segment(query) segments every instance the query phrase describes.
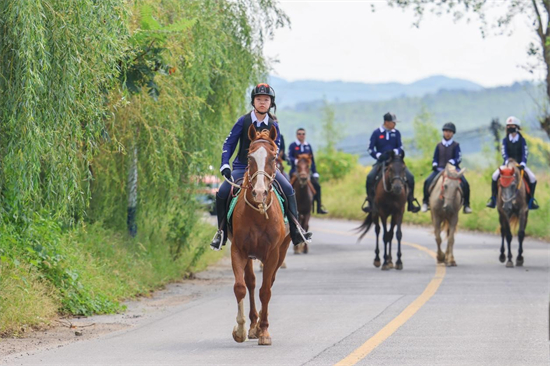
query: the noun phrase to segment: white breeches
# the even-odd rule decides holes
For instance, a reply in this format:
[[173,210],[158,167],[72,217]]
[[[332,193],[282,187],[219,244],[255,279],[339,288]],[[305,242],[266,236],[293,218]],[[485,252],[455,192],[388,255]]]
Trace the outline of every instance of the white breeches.
[[[525,172],[529,178],[530,183],[534,183],[536,182],[536,178],[532,171],[526,166],[525,165],[524,170]],[[497,181],[500,175],[500,169],[498,169],[493,173],[492,177],[493,181]],[[503,169],[507,167],[505,166],[500,167]]]

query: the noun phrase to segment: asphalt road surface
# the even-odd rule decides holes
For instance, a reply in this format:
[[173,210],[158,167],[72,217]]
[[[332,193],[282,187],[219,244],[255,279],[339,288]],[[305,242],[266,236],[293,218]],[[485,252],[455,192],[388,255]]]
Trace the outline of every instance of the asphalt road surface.
[[[549,244],[528,238],[524,244],[525,267],[506,268],[498,261],[500,242],[499,236],[476,233],[458,233],[455,246],[456,267],[437,266],[433,256],[436,246],[432,235],[427,228],[404,227],[403,270],[382,271],[373,266],[374,234],[370,233],[360,244],[355,243],[357,236],[351,231],[358,222],[315,220],[311,224],[315,239],[308,255],[293,255],[290,251],[287,257],[288,268],[279,271],[273,290],[269,317],[272,346],[258,346],[256,339],[236,344],[231,335],[237,313],[237,305],[233,294],[231,269],[227,264],[219,273],[228,280],[218,291],[210,292],[138,326],[92,340],[80,342],[17,359],[12,365],[334,365],[512,365],[549,365]],[[517,255],[517,245],[514,238],[513,252]]]

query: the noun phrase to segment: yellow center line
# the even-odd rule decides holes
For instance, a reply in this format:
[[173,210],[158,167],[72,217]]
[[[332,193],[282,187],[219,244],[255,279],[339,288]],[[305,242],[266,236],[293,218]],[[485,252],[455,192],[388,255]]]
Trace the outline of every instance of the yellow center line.
[[[446,273],[446,268],[444,264],[436,264],[436,270],[434,276],[422,293],[397,316],[373,336],[347,356],[336,364],[336,366],[350,366],[356,364],[370,354],[373,350],[387,339],[394,333],[404,324],[435,294],[442,282]],[[426,253],[436,260],[436,253],[426,247],[413,243],[402,241],[402,244],[413,247]],[[314,231],[324,232],[348,236],[358,236],[348,232],[323,229],[314,229]]]

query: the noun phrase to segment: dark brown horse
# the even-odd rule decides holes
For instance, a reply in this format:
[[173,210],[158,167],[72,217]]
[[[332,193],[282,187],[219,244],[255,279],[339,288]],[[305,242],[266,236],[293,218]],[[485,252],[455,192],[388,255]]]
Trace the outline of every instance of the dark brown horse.
[[504,242],[506,238],[508,253],[508,260],[505,267],[511,268],[515,267],[512,261],[511,245],[512,237],[512,227],[519,223],[518,236],[519,247],[516,262],[516,266],[522,266],[524,262],[523,254],[523,242],[528,219],[528,204],[526,198],[527,190],[522,171],[518,167],[517,163],[511,158],[506,167],[500,169],[500,174],[497,199],[497,206],[499,217],[502,241],[499,260],[503,263],[505,262],[505,253]]
[[[373,223],[375,224],[376,240],[374,267],[380,267],[379,246],[379,237],[380,231],[379,218],[382,222],[384,233],[383,237],[384,245],[384,262],[382,266],[382,270],[387,270],[394,267],[391,254],[391,246],[394,234],[394,228],[396,228],[396,236],[398,244],[397,257],[397,261],[395,265],[395,269],[402,270],[403,266],[401,258],[401,243],[402,235],[401,226],[408,194],[408,186],[405,179],[405,172],[406,166],[404,162],[403,157],[392,152],[389,159],[382,163],[382,167],[381,172],[382,178],[377,181],[375,188],[374,208],[372,212],[368,214],[363,223],[358,229],[363,232],[358,240],[363,238],[370,229]],[[387,220],[391,216],[390,228],[387,230]]]
[[[258,338],[258,345],[271,345],[271,339],[268,329],[268,306],[271,296],[271,288],[275,280],[276,272],[283,262],[291,240],[284,222],[284,217],[277,198],[273,190],[272,184],[276,174],[276,168],[275,164],[277,147],[275,143],[277,132],[273,126],[270,131],[257,132],[252,125],[248,132],[251,143],[248,155],[248,168],[243,181],[243,190],[240,194],[233,215],[233,229],[229,237],[232,243],[231,248],[231,260],[235,278],[234,291],[238,304],[237,325],[233,331],[233,338],[238,342],[244,342],[247,336],[245,325],[244,298],[248,288],[250,303],[250,311],[249,315],[251,323],[247,338],[254,339]],[[255,277],[253,267],[253,258],[260,260],[264,264],[262,285],[259,293],[262,304],[258,323],[258,315],[255,304]]]
[[[309,154],[301,154],[297,156],[296,171],[291,180],[291,183],[295,191],[300,224],[304,230],[308,231],[315,191],[310,179],[310,167],[312,163],[312,156]],[[307,243],[305,243],[294,247],[294,254],[304,253],[308,254],[308,248]]]

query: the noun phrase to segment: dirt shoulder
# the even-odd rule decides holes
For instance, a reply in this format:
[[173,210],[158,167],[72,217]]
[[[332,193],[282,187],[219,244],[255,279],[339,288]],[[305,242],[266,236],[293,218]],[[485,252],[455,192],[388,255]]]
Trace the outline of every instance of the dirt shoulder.
[[51,325],[37,330],[27,330],[21,338],[0,338],[0,365],[15,361],[20,357],[44,350],[62,347],[68,344],[94,339],[109,333],[127,330],[145,323],[179,306],[217,291],[232,284],[233,280],[229,257],[227,256],[207,270],[196,274],[192,279],[185,279],[180,282],[167,285],[164,289],[156,291],[149,297],[144,297],[124,302],[128,309],[124,313],[109,315],[100,315],[82,318],[67,318],[54,320]]

